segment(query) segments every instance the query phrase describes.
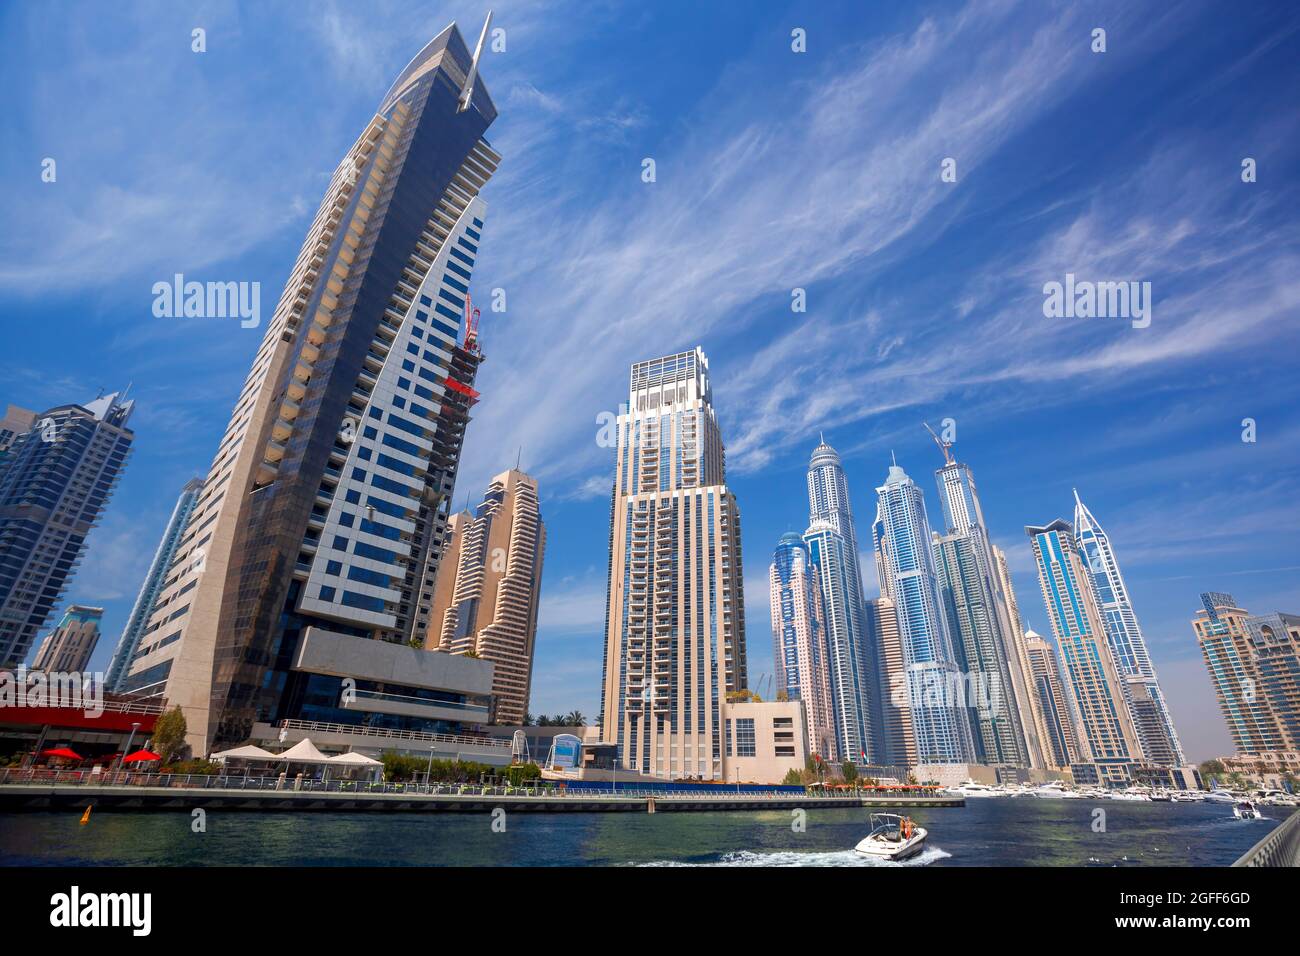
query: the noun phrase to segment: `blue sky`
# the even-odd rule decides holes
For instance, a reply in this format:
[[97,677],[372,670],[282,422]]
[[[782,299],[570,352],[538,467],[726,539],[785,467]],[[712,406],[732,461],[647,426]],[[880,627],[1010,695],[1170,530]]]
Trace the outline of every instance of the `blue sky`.
[[[507,45],[481,67],[501,114],[488,135],[505,160],[484,196],[490,205],[474,290],[507,289],[507,312],[484,314],[483,398],[470,429],[458,494],[475,494],[523,448],[523,465],[540,479],[549,534],[532,711],[597,713],[612,453],[596,444],[597,416],[623,401],[630,362],[701,344],[710,356],[731,481],[742,508],[751,683],[772,669],[765,574],[777,537],[806,523],[804,470],[819,429],[843,454],[863,540],[892,449],[938,510],[932,474],[941,459],[919,422],[955,419],[958,455],[973,466],[994,540],[1010,553],[1022,614],[1038,631],[1049,631],[1023,525],[1071,515],[1074,485],[1112,537],[1187,750],[1198,760],[1230,749],[1189,625],[1202,590],[1229,590],[1251,611],[1300,611],[1297,324],[1300,289],[1297,177],[1300,172],[1300,11],[1288,4],[972,2],[964,3],[497,3]],[[66,600],[106,605],[106,632],[95,663],[106,663],[180,485],[206,470],[262,332],[230,320],[155,319],[150,286],[171,278],[259,281],[269,316],[330,174],[399,69],[453,18],[473,44],[487,7],[476,3],[160,4],[6,5],[0,15],[4,230],[0,235],[0,307],[11,348],[0,357],[0,400],[40,409],[134,382],[136,453]],[[1042,286],[1072,273],[1086,279],[1151,281],[1153,322],[1044,318]],[[190,51],[193,27],[207,30],[207,53]],[[1257,160],[1258,182],[1241,182],[1242,158]],[[793,288],[807,289],[807,313],[790,311]],[[57,182],[40,181],[43,158],[57,160]],[[792,29],[807,31],[807,53],[791,52]],[[1094,27],[1107,30],[1107,52],[1090,51]],[[1240,440],[1244,417],[1257,420],[1258,441]],[[657,182],[641,182],[643,158],[656,159]],[[957,182],[941,182],[940,163],[955,158]]]

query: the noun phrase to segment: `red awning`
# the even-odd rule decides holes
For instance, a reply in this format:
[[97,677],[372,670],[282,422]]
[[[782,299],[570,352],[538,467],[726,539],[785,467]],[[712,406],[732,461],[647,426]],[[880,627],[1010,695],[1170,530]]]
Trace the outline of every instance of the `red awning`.
[[41,756],[62,758],[76,760],[84,759],[79,754],[67,747],[48,749],[41,752]]
[[124,763],[142,762],[162,760],[161,756],[146,749],[142,749],[128,755],[123,758]]

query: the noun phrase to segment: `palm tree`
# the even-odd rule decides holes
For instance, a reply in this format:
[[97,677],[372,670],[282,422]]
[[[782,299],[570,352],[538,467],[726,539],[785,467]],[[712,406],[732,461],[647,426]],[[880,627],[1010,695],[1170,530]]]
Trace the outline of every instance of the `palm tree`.
[[569,723],[569,726],[578,727],[582,726],[586,723],[586,718],[580,711],[575,709],[568,714],[566,719]]

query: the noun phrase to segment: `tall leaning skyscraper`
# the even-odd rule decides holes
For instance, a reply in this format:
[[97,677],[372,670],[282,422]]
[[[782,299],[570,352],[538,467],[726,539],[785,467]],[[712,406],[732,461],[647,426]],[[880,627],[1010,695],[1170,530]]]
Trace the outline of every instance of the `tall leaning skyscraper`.
[[1148,761],[1159,766],[1183,766],[1186,762],[1170,711],[1164,697],[1121,571],[1108,535],[1081,500],[1076,489],[1074,495],[1076,503],[1074,524],[1076,538],[1090,571],[1099,609],[1102,615],[1110,648],[1123,679],[1143,751]]
[[174,572],[158,597],[128,685],[156,689],[184,710],[193,751],[206,753],[214,741],[245,741],[254,722],[292,718],[286,708],[305,694],[301,660],[310,643],[349,648],[354,659],[367,656],[366,641],[406,643],[411,637],[440,554],[479,353],[459,332],[487,208],[479,194],[500,160],[483,136],[497,114],[477,67],[487,27],[472,57],[454,23],[441,32],[404,68],[334,172],[238,399],[174,563]]
[[1119,672],[1110,649],[1086,563],[1069,523],[1059,518],[1044,526],[1027,526],[1025,530],[1032,543],[1046,608],[1057,642],[1063,671],[1065,696],[1074,711],[1072,722],[1079,733],[1079,762],[1072,767],[1076,782],[1112,786],[1125,786],[1133,780],[1133,766],[1144,759]]
[[601,707],[602,738],[618,745],[621,766],[654,776],[723,778],[723,708],[727,693],[747,688],[740,522],[736,499],[725,483],[725,451],[713,407],[707,357],[698,348],[632,365],[628,404],[617,418],[617,458],[611,520],[611,546]]

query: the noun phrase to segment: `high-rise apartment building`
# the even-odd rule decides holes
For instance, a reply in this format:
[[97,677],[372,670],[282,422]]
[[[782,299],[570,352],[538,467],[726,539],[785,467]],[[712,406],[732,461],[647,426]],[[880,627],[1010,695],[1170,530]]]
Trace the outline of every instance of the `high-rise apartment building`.
[[876,763],[876,739],[871,710],[880,705],[873,695],[878,683],[873,657],[875,651],[866,624],[855,524],[844,471],[839,454],[822,439],[811,455],[808,473],[809,526],[803,537],[819,570],[826,624],[826,642],[831,704],[835,720],[838,750],[842,758],[864,763]]
[[736,499],[725,483],[724,447],[713,406],[707,358],[698,348],[632,365],[628,406],[619,414],[616,474],[612,504],[610,568],[601,706],[603,740],[617,744],[621,765],[653,776],[723,778],[723,710],[727,694],[747,689],[740,520]]
[[[298,718],[307,711],[355,720],[350,700],[383,700],[386,714],[417,719],[396,704],[420,695],[424,663],[390,649],[411,642],[422,610],[427,613],[437,568],[480,355],[467,296],[487,208],[479,194],[500,160],[483,136],[497,114],[477,67],[487,27],[472,57],[454,23],[427,44],[400,74],[336,169],[260,346],[154,609],[127,684],[160,692],[184,710],[192,750],[205,753],[213,743],[246,741],[254,723]],[[413,673],[393,676],[389,664],[400,658]],[[342,681],[357,693],[340,702]]]
[[1121,676],[1111,652],[1086,561],[1077,543],[1070,523],[1058,518],[1046,526],[1027,526],[1025,530],[1032,542],[1045,604],[1060,654],[1066,690],[1072,704],[1078,736],[1079,762],[1072,766],[1076,781],[1102,783],[1108,786],[1121,786],[1133,782],[1133,768],[1144,759]]
[[1286,746],[1288,742],[1265,687],[1249,621],[1252,617],[1249,612],[1239,607],[1232,595],[1220,592],[1208,592],[1201,595],[1203,607],[1197,612],[1192,624],[1226,723],[1238,754],[1253,754],[1298,749]]
[[1037,678],[1027,649],[1027,634],[1020,612],[1006,554],[995,545],[991,545],[997,580],[1004,602],[1016,652],[1013,665],[1020,668],[1020,679],[1016,684],[1021,720],[1029,753],[1031,767],[1038,768],[1053,766],[1048,722],[1037,687]]
[[1070,700],[1066,686],[1063,682],[1055,648],[1030,628],[1024,635],[1024,644],[1033,679],[1034,692],[1039,702],[1039,708],[1044,717],[1043,739],[1047,749],[1046,764],[1050,769],[1063,770],[1080,761],[1073,719],[1074,708]]
[[32,664],[32,669],[54,673],[86,672],[100,635],[100,624],[104,612],[102,608],[71,604],[66,610],[59,624],[42,642]]
[[35,418],[28,430],[15,436],[0,460],[0,667],[11,667],[23,662],[64,591],[85,550],[87,536],[100,518],[124,468],[134,435],[127,425],[135,403],[113,392],[82,405],[69,404],[50,409]]
[[4,417],[0,419],[0,459],[18,437],[28,432],[36,421],[37,413],[11,404],[6,409]]
[[423,637],[425,650],[472,655],[491,661],[494,666],[493,691],[496,723],[522,725],[528,711],[545,543],[545,527],[541,517],[536,479],[515,468],[493,477],[476,511],[454,514],[449,524],[450,538],[436,583],[430,629]]
[[106,687],[111,691],[118,692],[122,691],[129,668],[139,648],[155,602],[170,571],[176,551],[203,486],[202,479],[194,478],[185,484],[174,506],[141,588],[134,603],[125,628],[116,648],[106,677]]
[[895,606],[891,599],[882,597],[866,602],[868,625],[878,642],[879,652],[879,696],[882,716],[878,737],[880,741],[878,762],[890,767],[910,768],[918,764],[912,719],[905,659]]
[[968,677],[982,688],[978,703],[969,713],[977,759],[984,764],[1024,767],[1042,763],[1032,719],[1025,725],[1029,692],[1024,680],[1019,643],[1007,600],[1003,593],[972,470],[951,455],[952,442],[937,440],[946,462],[935,474],[946,532],[935,535],[932,548],[955,650]]
[[1272,614],[1253,616],[1245,620],[1245,627],[1250,636],[1259,682],[1258,692],[1267,700],[1282,736],[1285,751],[1300,752],[1300,615],[1277,612]]
[[932,535],[921,490],[896,462],[890,467],[885,483],[877,488],[878,503],[873,535],[881,594],[895,605],[904,660],[917,760],[921,765],[973,763],[975,753],[968,719],[969,687],[959,667],[948,625],[931,547]]
[[1074,490],[1076,504],[1074,524],[1076,540],[1088,567],[1112,654],[1123,679],[1144,754],[1148,763],[1158,766],[1181,766],[1186,763],[1174,724],[1150,658],[1142,632],[1109,537]]
[[769,573],[770,601],[775,687],[789,699],[803,702],[808,753],[813,753],[828,761],[839,761],[834,715],[831,708],[829,671],[827,666],[825,613],[819,569],[810,556],[808,547],[798,533],[791,532],[782,536],[775,550]]

